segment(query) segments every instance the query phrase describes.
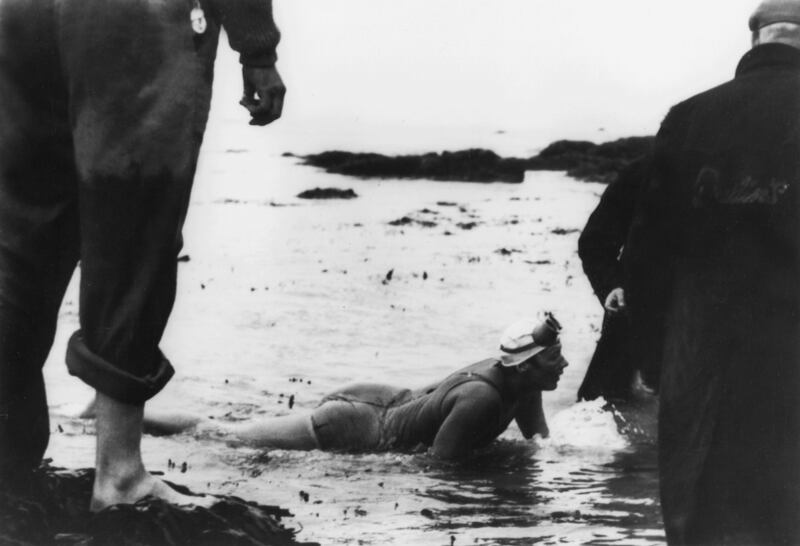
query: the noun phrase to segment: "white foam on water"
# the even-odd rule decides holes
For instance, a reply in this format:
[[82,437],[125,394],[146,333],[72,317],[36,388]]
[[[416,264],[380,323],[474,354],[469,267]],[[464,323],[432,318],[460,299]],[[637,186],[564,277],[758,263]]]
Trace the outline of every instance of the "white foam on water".
[[541,447],[546,450],[553,449],[557,451],[572,450],[588,450],[594,452],[612,452],[622,450],[629,446],[627,439],[620,432],[617,426],[614,413],[604,408],[606,402],[602,397],[595,400],[579,402],[555,414],[549,420],[550,438],[540,440]]

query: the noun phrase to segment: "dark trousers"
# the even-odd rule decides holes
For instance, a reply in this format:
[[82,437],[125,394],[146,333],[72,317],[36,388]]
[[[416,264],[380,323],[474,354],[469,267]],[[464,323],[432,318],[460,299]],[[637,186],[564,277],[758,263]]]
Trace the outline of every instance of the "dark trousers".
[[76,265],[80,263],[80,329],[70,340],[67,357],[68,370],[102,393],[126,403],[141,404],[162,389],[174,372],[157,347],[174,303],[177,256],[200,144],[207,121],[218,29],[213,23],[203,36],[195,36],[188,21],[191,2],[184,0],[0,0],[0,469],[37,466],[45,450],[49,432],[47,405],[41,370],[54,338],[59,306]]

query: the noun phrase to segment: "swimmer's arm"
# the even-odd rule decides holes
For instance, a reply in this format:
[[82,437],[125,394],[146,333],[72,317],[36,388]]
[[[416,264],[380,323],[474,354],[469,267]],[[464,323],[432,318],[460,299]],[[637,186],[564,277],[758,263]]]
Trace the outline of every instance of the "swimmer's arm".
[[515,420],[523,436],[527,439],[531,439],[535,434],[539,434],[543,437],[549,436],[549,431],[542,405],[542,395],[541,391],[535,391],[521,400],[515,415]]
[[486,438],[487,433],[495,427],[501,411],[501,404],[493,390],[487,386],[491,391],[488,396],[469,396],[461,392],[453,402],[451,409],[436,435],[429,453],[435,457],[443,459],[451,459],[465,456]]

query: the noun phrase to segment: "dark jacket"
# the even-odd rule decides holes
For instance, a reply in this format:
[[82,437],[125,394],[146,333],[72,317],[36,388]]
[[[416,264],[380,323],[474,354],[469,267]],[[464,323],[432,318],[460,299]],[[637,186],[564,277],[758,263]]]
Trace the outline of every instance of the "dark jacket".
[[[623,287],[624,248],[632,221],[637,197],[648,175],[650,158],[645,156],[636,160],[623,170],[617,179],[606,188],[597,206],[590,216],[578,240],[578,251],[585,272],[602,306],[609,293],[616,288]],[[627,314],[613,315],[605,314],[600,338],[577,394],[578,400],[592,400],[602,396],[608,401],[628,399],[631,395],[636,367],[631,357],[630,346],[631,342]]]
[[622,171],[617,179],[606,187],[597,206],[589,217],[578,241],[578,251],[584,271],[592,286],[596,295],[602,304],[613,289],[623,286],[623,250],[633,218],[636,199],[644,180],[647,176],[648,156],[635,161]]
[[743,56],[733,80],[674,106],[664,121],[655,142],[653,173],[643,191],[642,205],[635,218],[626,253],[628,299],[637,335],[659,349],[648,356],[660,370],[659,458],[662,508],[669,543],[800,544],[800,464],[800,187],[800,50],[779,43],[758,46]]

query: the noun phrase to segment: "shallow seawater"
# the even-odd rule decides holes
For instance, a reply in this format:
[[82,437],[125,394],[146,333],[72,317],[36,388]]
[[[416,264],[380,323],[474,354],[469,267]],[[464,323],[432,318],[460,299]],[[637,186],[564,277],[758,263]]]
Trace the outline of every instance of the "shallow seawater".
[[[185,260],[179,266],[179,296],[161,347],[178,370],[174,380],[150,405],[163,410],[179,410],[231,421],[310,410],[325,393],[353,381],[381,382],[413,388],[441,379],[451,371],[496,354],[500,332],[513,320],[549,308],[565,326],[562,339],[569,365],[557,390],[545,394],[544,402],[552,437],[526,442],[513,424],[494,445],[462,462],[442,463],[420,454],[343,454],[257,450],[229,444],[209,436],[146,437],[143,449],[147,467],[196,490],[231,494],[287,508],[295,515],[287,524],[302,529],[299,538],[326,544],[664,544],[657,494],[654,430],[655,408],[652,402],[614,412],[604,410],[601,402],[575,404],[575,395],[599,334],[602,311],[583,274],[576,250],[578,234],[604,187],[570,180],[560,173],[530,173],[523,185],[349,179],[300,165],[296,158],[279,156],[287,149],[276,135],[253,141],[251,132],[231,128],[226,140],[211,139],[203,154],[185,232]],[[62,307],[56,344],[46,368],[53,432],[48,455],[57,466],[92,466],[94,442],[92,423],[76,418],[93,393],[66,373],[63,363],[65,341],[77,325],[77,294],[73,283]],[[353,188],[359,197],[349,201],[304,201],[294,196],[313,187]],[[212,136],[233,121],[218,118],[210,128]],[[411,224],[390,225],[405,216]]]
[[[327,544],[483,544],[509,545],[526,544],[663,544],[656,490],[655,450],[652,441],[633,445],[621,436],[614,438],[612,429],[606,429],[596,445],[589,445],[584,431],[578,426],[572,429],[574,444],[563,434],[549,439],[526,442],[513,433],[465,460],[453,462],[436,461],[423,454],[342,454],[317,452],[264,451],[231,447],[218,441],[188,436],[177,438],[148,438],[147,465],[165,472],[167,479],[201,490],[224,493],[289,508],[295,516],[286,523],[301,530],[299,538]],[[584,403],[558,414],[574,425],[585,420]],[[588,404],[596,422],[587,427],[601,429],[599,407]],[[55,446],[63,446],[71,440],[63,434],[55,436]],[[178,468],[168,468],[168,459],[176,463]],[[188,463],[185,472],[179,469],[184,461]],[[64,459],[55,462],[69,465]]]

